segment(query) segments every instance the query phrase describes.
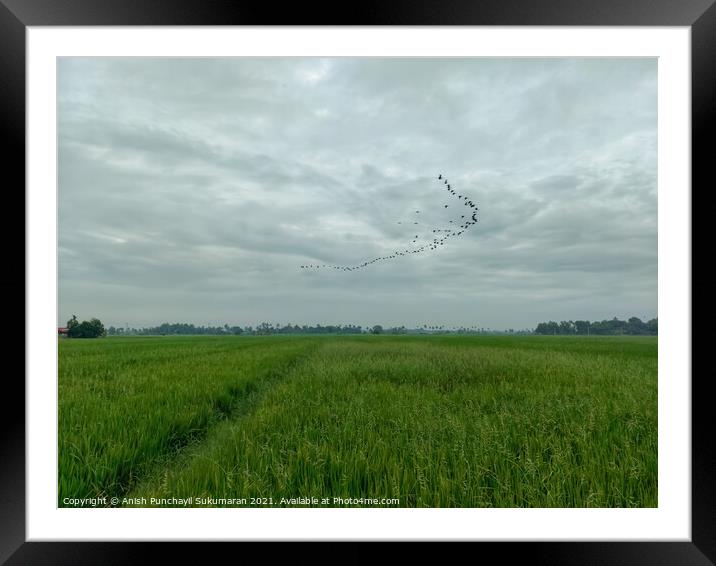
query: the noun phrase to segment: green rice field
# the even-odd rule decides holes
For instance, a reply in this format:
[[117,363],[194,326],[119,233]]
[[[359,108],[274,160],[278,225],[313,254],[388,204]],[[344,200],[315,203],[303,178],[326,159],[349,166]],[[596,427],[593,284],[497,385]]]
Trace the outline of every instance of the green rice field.
[[118,506],[259,507],[657,507],[657,337],[465,336],[353,336],[179,337],[139,337],[59,340],[58,506],[62,507]]

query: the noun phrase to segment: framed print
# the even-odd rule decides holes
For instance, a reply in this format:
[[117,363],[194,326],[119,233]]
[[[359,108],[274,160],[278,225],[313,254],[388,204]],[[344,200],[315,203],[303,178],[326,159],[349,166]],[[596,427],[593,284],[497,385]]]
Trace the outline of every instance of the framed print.
[[1,1],[4,124],[11,147],[7,162],[26,187],[26,379],[8,398],[26,398],[25,410],[6,424],[2,558],[12,565],[82,557],[85,562],[159,554],[152,541],[291,541],[295,542],[470,541],[506,556],[550,563],[710,563],[716,554],[713,450],[709,442],[704,378],[691,375],[691,183],[705,175],[705,133],[713,122],[715,8],[708,1],[660,6],[543,2],[539,11],[516,4],[365,7],[353,22],[312,10],[269,15],[264,8],[167,3],[139,12],[110,4]]

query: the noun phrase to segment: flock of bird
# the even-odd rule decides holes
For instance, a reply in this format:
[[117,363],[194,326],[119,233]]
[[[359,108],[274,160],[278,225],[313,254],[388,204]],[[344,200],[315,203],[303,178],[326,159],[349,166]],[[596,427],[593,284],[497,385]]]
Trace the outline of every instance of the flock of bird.
[[[438,174],[437,180],[441,181],[440,185],[452,198],[456,197],[460,204],[468,208],[458,210],[466,213],[455,217],[448,222],[453,227],[436,228],[432,229],[432,234],[425,243],[412,249],[397,250],[385,255],[368,260],[356,265],[339,265],[313,264],[301,265],[300,269],[331,269],[343,271],[353,271],[365,268],[376,263],[395,259],[399,257],[423,253],[439,249],[450,238],[459,237],[478,221],[477,216],[479,209],[475,203],[465,195],[459,194],[442,174]],[[411,239],[410,244],[417,244],[420,236],[417,234]],[[449,208],[449,204],[443,204],[443,209]],[[419,221],[413,221],[412,225],[419,225]],[[420,210],[416,210],[413,214],[420,214]],[[401,220],[397,224],[404,224]]]

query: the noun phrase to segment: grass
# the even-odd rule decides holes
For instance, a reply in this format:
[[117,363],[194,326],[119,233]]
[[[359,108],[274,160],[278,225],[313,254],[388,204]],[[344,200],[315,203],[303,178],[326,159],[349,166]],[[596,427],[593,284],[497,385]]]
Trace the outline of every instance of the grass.
[[657,339],[648,337],[475,337],[375,336],[311,337],[252,337],[134,338],[60,342],[60,506],[64,497],[125,496],[136,498],[191,497],[240,498],[271,498],[273,506],[293,506],[282,497],[396,498],[400,507],[657,507]]

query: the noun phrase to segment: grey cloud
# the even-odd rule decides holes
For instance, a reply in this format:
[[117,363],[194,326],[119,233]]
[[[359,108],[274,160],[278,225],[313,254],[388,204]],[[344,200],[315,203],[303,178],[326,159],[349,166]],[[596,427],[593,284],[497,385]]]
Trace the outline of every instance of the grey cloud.
[[[657,295],[656,106],[656,61],[652,59],[379,59],[265,58],[181,59],[63,58],[58,65],[59,131],[59,323],[72,315],[97,316],[110,323],[150,324],[172,321],[254,324],[262,320],[312,322],[475,324],[494,327],[531,327],[541,319],[656,316]],[[415,234],[421,243],[461,212],[436,183],[439,172],[480,207],[478,224],[437,251],[409,256],[351,273],[299,270],[303,263],[352,265],[400,249],[411,249]]]

